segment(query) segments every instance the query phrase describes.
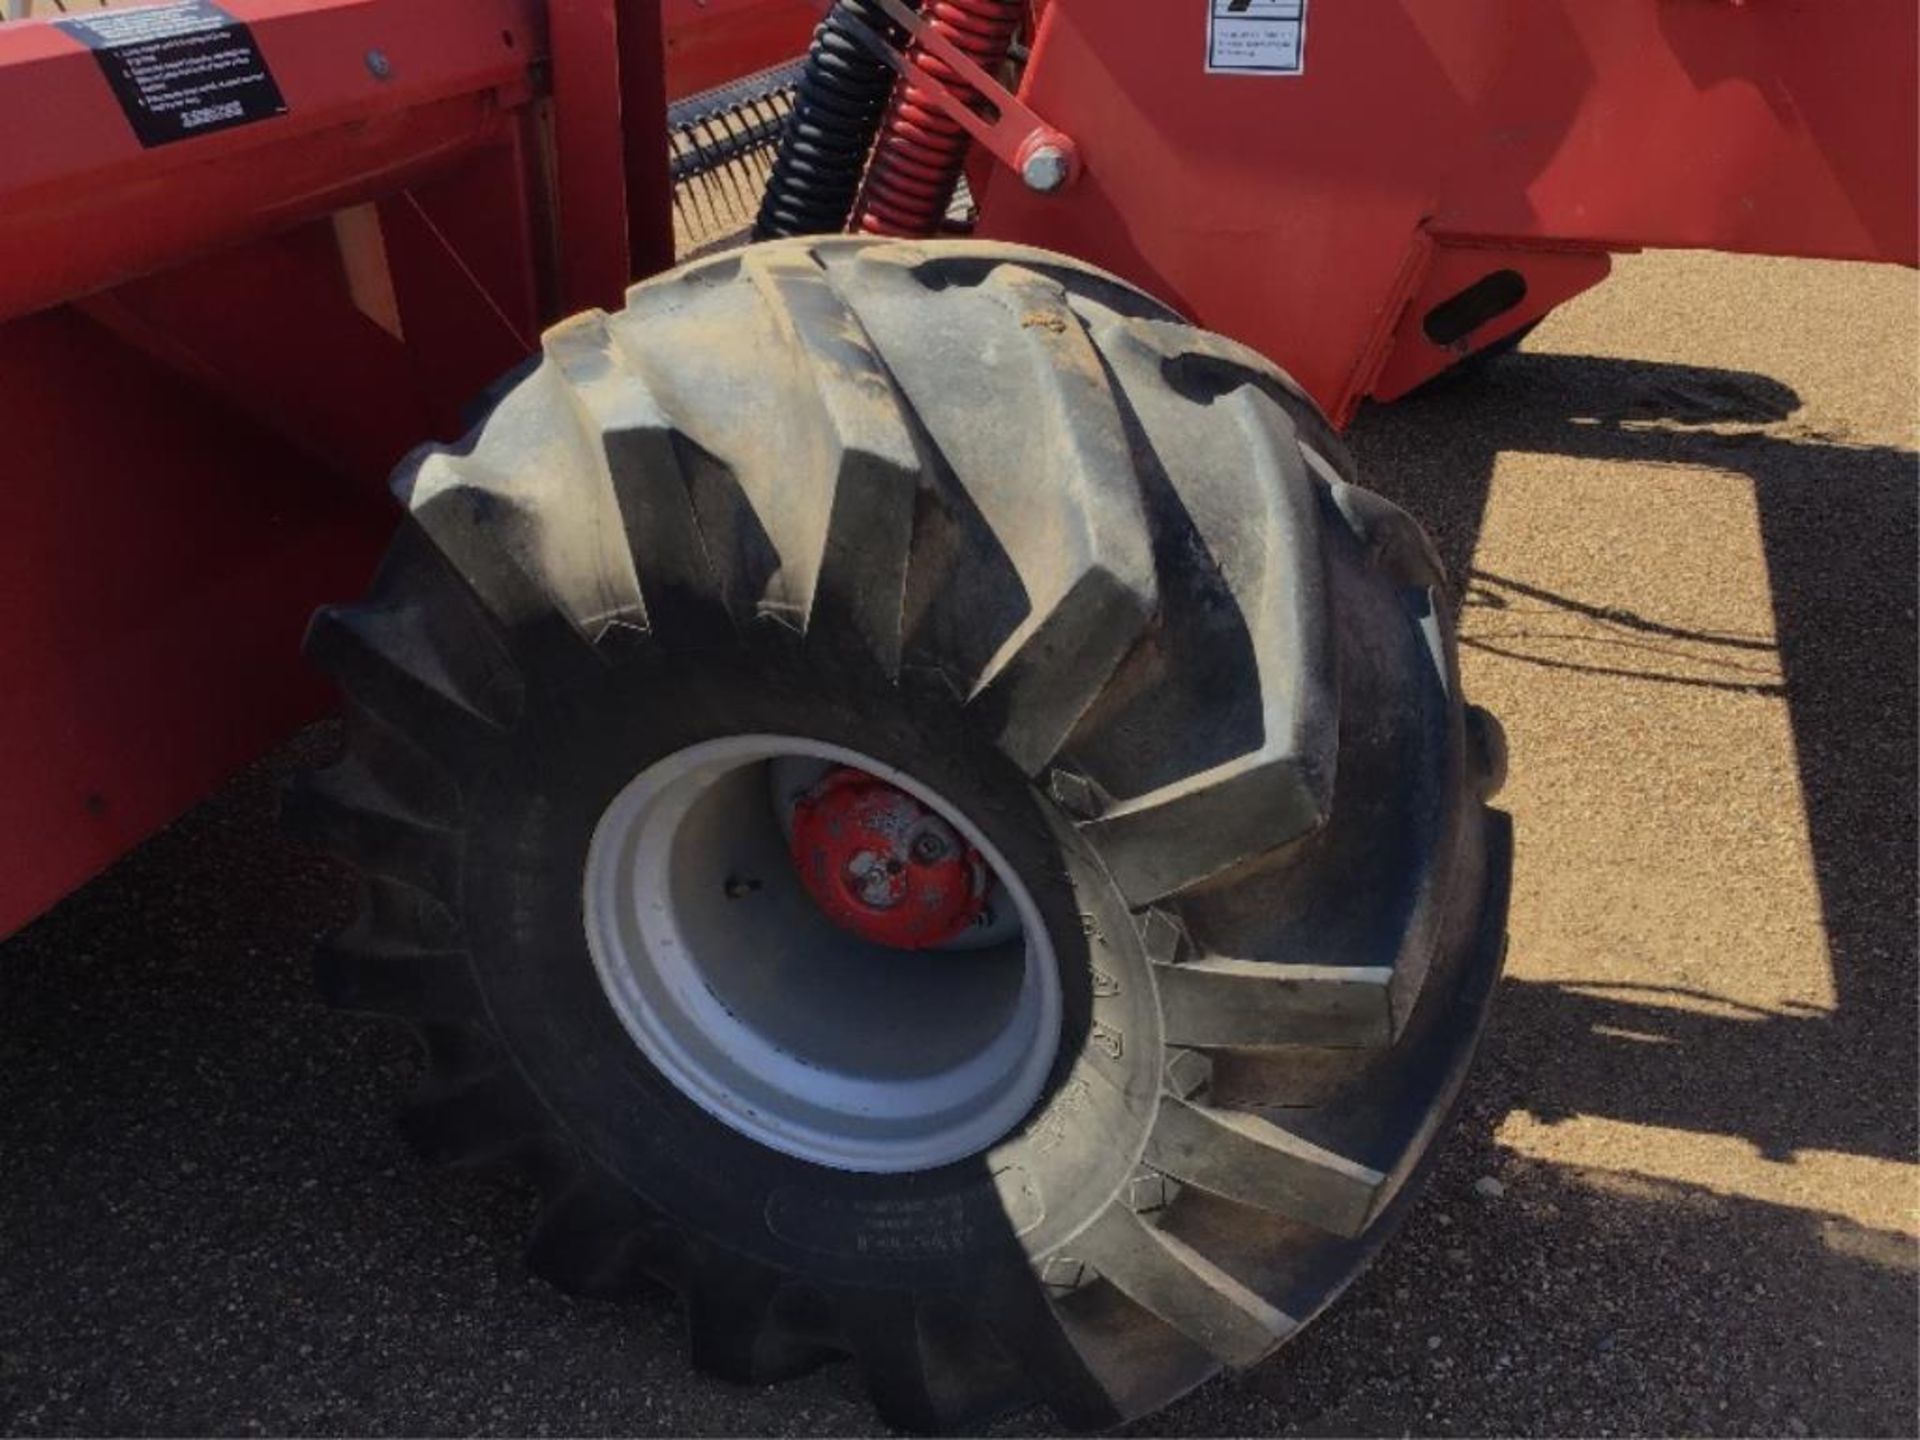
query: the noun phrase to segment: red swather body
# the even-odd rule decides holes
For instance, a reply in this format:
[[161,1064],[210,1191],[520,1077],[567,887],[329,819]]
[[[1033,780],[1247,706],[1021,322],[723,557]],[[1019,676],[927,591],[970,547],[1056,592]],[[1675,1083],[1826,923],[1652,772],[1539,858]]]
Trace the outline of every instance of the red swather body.
[[[665,103],[798,53],[816,12],[798,0],[231,0],[224,9],[249,24],[287,102],[284,116],[145,149],[84,44],[41,20],[0,26],[0,99],[12,137],[0,156],[0,829],[0,934],[29,919],[321,707],[324,691],[298,660],[299,633],[317,599],[359,591],[394,519],[381,478],[411,445],[458,434],[469,399],[533,348],[543,324],[585,305],[614,305],[627,282],[670,263]],[[1367,397],[1391,399],[1603,278],[1611,252],[1666,245],[1915,263],[1916,13],[1909,0],[1316,0],[1299,76],[1206,74],[1206,0],[1052,0],[1039,9],[1019,96],[1038,121],[1072,141],[1073,181],[1044,195],[978,148],[971,163],[982,234],[1045,245],[1106,266],[1281,362],[1341,422]]]

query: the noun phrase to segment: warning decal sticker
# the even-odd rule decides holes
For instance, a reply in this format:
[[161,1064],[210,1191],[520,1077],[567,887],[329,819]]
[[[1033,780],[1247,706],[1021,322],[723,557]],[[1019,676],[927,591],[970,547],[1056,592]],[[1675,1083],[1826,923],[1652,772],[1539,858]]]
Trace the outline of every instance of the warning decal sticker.
[[284,114],[287,106],[248,27],[227,15],[211,0],[173,0],[169,4],[61,18],[52,23],[91,49],[142,146],[152,147]]
[[1294,76],[1303,74],[1307,0],[1205,0],[1209,4],[1207,73]]

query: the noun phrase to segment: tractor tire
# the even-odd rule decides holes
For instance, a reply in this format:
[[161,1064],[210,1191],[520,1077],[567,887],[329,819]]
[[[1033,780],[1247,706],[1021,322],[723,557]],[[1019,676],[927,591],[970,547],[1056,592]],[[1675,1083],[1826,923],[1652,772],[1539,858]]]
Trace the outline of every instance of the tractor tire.
[[[1505,818],[1485,805],[1504,769],[1498,725],[1461,703],[1441,565],[1415,522],[1356,483],[1346,451],[1308,399],[1270,363],[1076,261],[1016,246],[828,239],[777,242],[708,259],[635,287],[620,314],[586,313],[555,328],[464,443],[416,452],[393,481],[408,514],[366,600],[316,614],[306,648],[346,693],[346,759],[289,791],[289,823],[363,872],[364,907],[316,962],[331,1002],[404,1020],[422,1036],[428,1073],[404,1127],[431,1161],[518,1166],[543,1196],[529,1263],[562,1287],[607,1296],[661,1281],[683,1295],[694,1365],[756,1384],[851,1354],[887,1422],[947,1430],[1038,1401],[1071,1428],[1105,1427],[1155,1410],[1222,1369],[1257,1363],[1342,1290],[1382,1240],[1460,1087],[1502,959],[1510,842]],[[978,951],[875,951],[803,910],[761,772],[788,754],[849,760],[925,797],[981,848],[1017,905],[1017,938]]]

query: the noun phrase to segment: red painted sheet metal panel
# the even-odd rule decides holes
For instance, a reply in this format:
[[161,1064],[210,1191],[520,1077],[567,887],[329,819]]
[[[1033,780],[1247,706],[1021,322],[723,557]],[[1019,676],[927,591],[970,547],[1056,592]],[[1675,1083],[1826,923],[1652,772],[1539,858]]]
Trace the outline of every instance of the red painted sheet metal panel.
[[566,313],[588,308],[618,309],[629,277],[626,181],[619,72],[618,0],[570,0],[549,7],[548,40],[553,73],[556,198],[562,235],[569,237],[561,259],[561,307]]
[[[460,368],[468,375],[484,366],[487,380],[532,348],[552,303],[542,299],[540,249],[533,234],[535,209],[528,183],[530,169],[525,130],[515,130],[498,146],[483,147],[468,159],[382,203],[389,262],[399,271],[394,281],[404,296],[428,288],[486,312],[477,324],[487,338]],[[428,302],[418,298],[403,317],[408,342],[419,332],[418,313]],[[450,345],[444,361],[427,362],[436,371],[461,353]],[[405,244],[400,232],[420,238],[419,255]],[[481,381],[459,386],[464,396],[472,396]]]
[[1613,249],[1678,245],[1914,262],[1916,7],[1908,0],[1753,0],[1311,0],[1303,75],[1284,77],[1205,74],[1207,5],[1140,0],[1051,0],[1023,89],[1034,109],[1079,142],[1085,178],[1057,196],[1035,196],[1001,170],[984,196],[984,232],[1058,248],[1110,267],[1284,364],[1343,421],[1373,381],[1372,338],[1399,326],[1399,309],[1421,284],[1422,246],[1457,237],[1491,248]]
[[0,936],[32,917],[328,703],[324,687],[297,660],[297,646],[315,597],[358,593],[393,522],[392,504],[375,490],[349,487],[254,423],[127,347],[74,310],[59,308],[0,327],[0,433],[6,434],[7,468],[0,494],[0,738],[6,754],[0,773]]
[[273,232],[424,176],[475,146],[502,142],[516,122],[511,109],[532,97],[527,68],[540,40],[534,0],[231,0],[225,8],[247,22],[287,102],[288,114],[153,149],[143,149],[89,51],[44,21],[0,25],[0,105],[16,127],[28,127],[32,143],[0,145],[0,319],[62,301],[241,240]]
[[[1756,253],[1916,263],[1916,182],[1920,174],[1920,7],[1907,0],[1561,0],[1558,4],[1507,5],[1508,44],[1516,55],[1472,94],[1471,144],[1447,176],[1434,227],[1452,233],[1584,238],[1609,248],[1692,247]],[[1421,12],[1429,35],[1447,28],[1429,6]]]
[[665,71],[668,100],[678,100],[787,61],[803,53],[823,10],[814,0],[660,0],[665,36]]
[[628,282],[671,264],[672,239],[664,108],[667,101],[785,61],[803,51],[818,13],[806,0],[568,0],[549,5],[548,22],[555,110],[554,134],[558,206],[566,246],[561,275],[563,310],[619,307]]
[[[526,354],[555,303],[551,260],[592,245],[591,215],[556,237],[527,143],[535,96],[530,68],[548,49],[535,0],[228,0],[249,22],[291,108],[286,116],[144,150],[88,52],[41,22],[0,27],[0,106],[35,119],[35,144],[0,147],[0,314],[21,314],[0,328],[0,432],[7,436],[0,547],[0,831],[16,840],[0,866],[0,934],[23,922],[325,705],[326,691],[299,661],[298,638],[315,603],[360,592],[396,518],[379,480],[417,442],[456,435],[475,389]],[[609,223],[616,293],[624,281],[625,227]],[[346,231],[334,212],[357,206]]]
[[[1611,257],[1603,251],[1518,250],[1442,245],[1425,254],[1420,281],[1382,349],[1382,362],[1365,370],[1373,376],[1368,393],[1385,402],[1399,398],[1443,372],[1464,356],[1537,321],[1570,298],[1602,282],[1611,270]],[[1454,340],[1435,337],[1426,321],[1437,309],[1491,276],[1516,277],[1523,296],[1514,306]]]
[[621,0],[620,31],[620,78],[628,232],[629,279],[637,279],[671,268],[674,258],[673,203],[666,116],[668,88],[661,0]]
[[[301,449],[335,475],[371,494],[399,457],[426,438],[450,438],[460,429],[459,408],[470,392],[452,393],[420,362],[421,347],[411,350],[352,305],[338,271],[331,230],[313,225],[121,287],[82,304],[95,321]],[[403,316],[412,308],[413,292],[402,290]]]
[[[0,152],[0,191],[19,191],[34,183],[60,180],[125,162],[151,174],[254,148],[265,138],[282,139],[355,120],[397,115],[426,103],[478,90],[522,84],[539,35],[540,0],[221,0],[221,9],[248,25],[286,101],[287,114],[150,151],[142,149],[86,47],[45,19],[0,26],[0,73],[11,127],[30,124],[33,145],[11,144]],[[384,74],[367,62],[375,50],[385,58]]]

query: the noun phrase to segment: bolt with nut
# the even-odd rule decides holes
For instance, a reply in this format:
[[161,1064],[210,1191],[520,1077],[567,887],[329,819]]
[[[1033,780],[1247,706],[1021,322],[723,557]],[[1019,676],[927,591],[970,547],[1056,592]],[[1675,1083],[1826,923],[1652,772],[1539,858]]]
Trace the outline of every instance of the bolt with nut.
[[1044,143],[1034,147],[1024,158],[1021,165],[1022,178],[1027,187],[1038,193],[1053,193],[1062,188],[1070,176],[1072,167],[1069,153],[1057,145]]

